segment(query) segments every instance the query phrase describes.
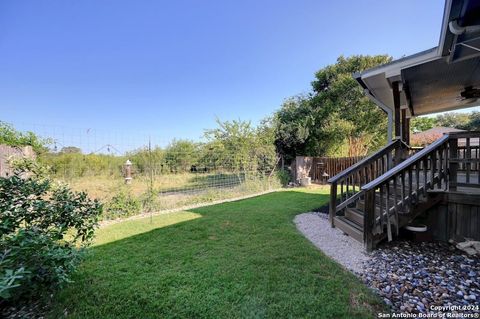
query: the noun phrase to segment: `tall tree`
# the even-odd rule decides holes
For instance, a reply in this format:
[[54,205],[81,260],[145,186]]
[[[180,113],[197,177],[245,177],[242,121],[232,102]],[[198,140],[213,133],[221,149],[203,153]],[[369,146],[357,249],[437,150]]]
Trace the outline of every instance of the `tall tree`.
[[437,125],[437,119],[432,117],[413,117],[411,121],[411,129],[414,133],[418,132],[422,132],[432,128]]
[[460,129],[468,129],[469,122],[470,122],[469,114],[463,113],[457,113],[453,112],[451,113],[447,113],[439,115],[436,117],[436,121],[438,126],[447,127],[457,128]]
[[385,144],[386,140],[386,115],[372,102],[365,95],[362,88],[353,78],[352,74],[390,61],[391,57],[386,55],[372,56],[361,56],[342,57],[338,58],[336,63],[328,66],[318,71],[312,84],[313,91],[307,95],[299,96],[286,100],[281,109],[275,113],[276,143],[279,152],[291,158],[297,155],[323,155],[334,156],[363,155]]
[[268,120],[263,121],[258,127],[253,127],[249,121],[233,120],[235,121],[223,121],[217,120],[218,128],[205,131],[205,136],[208,141],[206,146],[210,154],[215,154],[215,160],[224,166],[233,169],[238,172],[241,171],[245,173],[256,171],[268,171],[275,165],[276,159],[273,130]]

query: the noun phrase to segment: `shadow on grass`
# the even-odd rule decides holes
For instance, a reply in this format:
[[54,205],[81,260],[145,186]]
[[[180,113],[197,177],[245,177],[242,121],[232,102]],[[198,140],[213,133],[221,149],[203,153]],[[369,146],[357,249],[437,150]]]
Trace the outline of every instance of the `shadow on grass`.
[[328,200],[327,194],[291,191],[268,194],[244,200],[199,208],[186,213],[183,220],[139,233],[93,247],[89,256],[74,279],[75,283],[66,288],[58,295],[51,314],[53,318],[67,311],[72,318],[198,318],[283,317],[371,317],[379,303],[357,279],[322,254],[297,232],[292,220],[296,214],[312,210],[321,206]]

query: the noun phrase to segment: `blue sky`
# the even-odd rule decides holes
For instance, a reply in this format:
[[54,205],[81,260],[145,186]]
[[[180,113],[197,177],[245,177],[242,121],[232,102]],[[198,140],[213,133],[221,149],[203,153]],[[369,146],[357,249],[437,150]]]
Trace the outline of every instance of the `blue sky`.
[[136,0],[28,1],[2,0],[0,6],[0,119],[18,125],[29,123],[37,125],[72,127],[83,129],[100,129],[104,131],[149,132],[168,140],[174,137],[195,139],[201,137],[204,129],[214,127],[216,117],[223,120],[239,118],[256,122],[278,109],[286,97],[309,91],[314,71],[334,62],[339,55],[366,54],[390,54],[396,58],[436,46],[438,41],[444,2],[439,0],[359,1],[203,0],[154,1]]

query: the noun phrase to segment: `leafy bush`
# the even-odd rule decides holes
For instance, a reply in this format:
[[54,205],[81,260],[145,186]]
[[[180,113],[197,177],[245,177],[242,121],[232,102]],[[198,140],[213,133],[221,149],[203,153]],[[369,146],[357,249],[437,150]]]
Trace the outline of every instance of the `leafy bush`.
[[291,180],[291,176],[289,172],[286,170],[282,169],[276,172],[276,176],[282,186],[287,186],[288,184]]
[[52,184],[50,180],[33,175],[22,178],[18,177],[22,173],[18,170],[14,176],[7,178],[0,178],[0,252],[0,300],[11,301],[21,298],[34,298],[44,295],[45,290],[50,290],[68,281],[70,273],[75,269],[82,255],[82,248],[88,245],[93,237],[95,227],[102,210],[101,204],[97,201],[90,200],[85,193],[74,193],[64,186]]
[[122,217],[126,217],[138,214],[141,212],[141,205],[140,201],[136,198],[129,192],[125,190],[121,190],[119,193],[112,197],[112,199],[107,203],[106,207],[106,211],[104,217],[108,219],[112,219]]

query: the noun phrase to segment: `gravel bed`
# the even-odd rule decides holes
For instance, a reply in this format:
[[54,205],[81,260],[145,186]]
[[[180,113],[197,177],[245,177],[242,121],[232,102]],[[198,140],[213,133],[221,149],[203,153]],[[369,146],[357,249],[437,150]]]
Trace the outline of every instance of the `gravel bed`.
[[468,256],[463,252],[450,245],[442,243],[421,243],[402,241],[395,241],[383,245],[372,253],[372,258],[365,262],[362,277],[365,283],[376,291],[393,310],[407,312],[428,313],[432,306],[478,306],[480,301],[480,261],[479,257]]
[[327,255],[349,270],[357,274],[361,273],[363,269],[363,262],[367,261],[369,258],[365,252],[362,244],[345,234],[336,228],[332,228],[329,223],[327,213],[306,213],[298,215],[294,219],[297,229],[317,247]]
[[[350,237],[345,235],[339,230],[330,226],[328,215],[323,212],[314,212],[297,215],[294,220],[298,230],[318,248],[330,257],[357,275],[364,283],[375,291],[394,312],[419,313],[438,312],[438,307],[433,312],[431,306],[446,306],[471,307],[478,310],[480,306],[480,256],[470,256],[451,245],[444,243],[423,243],[397,240],[384,244],[368,255],[361,244]],[[463,310],[458,313],[469,313],[475,310]],[[444,310],[446,313],[455,311]]]

